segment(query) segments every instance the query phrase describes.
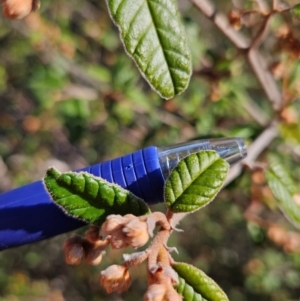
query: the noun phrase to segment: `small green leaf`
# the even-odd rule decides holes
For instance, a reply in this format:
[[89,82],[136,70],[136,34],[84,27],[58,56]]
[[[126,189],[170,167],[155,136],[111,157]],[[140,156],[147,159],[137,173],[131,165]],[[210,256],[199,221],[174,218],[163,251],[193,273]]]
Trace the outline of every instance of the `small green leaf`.
[[84,221],[88,223],[100,225],[104,222],[107,216],[111,214],[117,214],[124,215],[130,213],[137,216],[146,214],[150,211],[145,202],[128,191],[118,185],[110,183],[103,179],[84,172],[77,173],[73,172],[61,173],[54,168],[49,168],[44,178],[44,184],[48,192],[51,196],[54,202],[64,210],[67,214]]
[[167,180],[165,185],[164,192],[165,201],[169,209],[176,213],[181,212],[191,212],[197,210],[206,205],[216,196],[223,184],[226,178],[229,168],[229,164],[214,151],[202,151],[190,155],[179,162]]
[[282,165],[275,157],[271,157],[269,161],[269,167],[265,173],[268,184],[276,199],[280,208],[286,216],[295,226],[300,227],[300,207],[297,200],[300,193],[286,169]]
[[127,52],[134,60],[143,75],[153,88],[164,98],[170,98],[184,91],[188,84],[191,73],[191,59],[186,40],[184,29],[181,23],[176,0],[107,0],[107,4],[113,20],[119,28],[122,40]]
[[300,19],[300,3],[296,4],[296,5],[292,7],[291,11],[294,16],[298,19]]
[[179,277],[179,284],[175,287],[178,293],[182,294],[185,301],[228,301],[228,298],[222,289],[209,277],[202,271],[191,265],[184,263],[175,263],[172,267],[177,273]]

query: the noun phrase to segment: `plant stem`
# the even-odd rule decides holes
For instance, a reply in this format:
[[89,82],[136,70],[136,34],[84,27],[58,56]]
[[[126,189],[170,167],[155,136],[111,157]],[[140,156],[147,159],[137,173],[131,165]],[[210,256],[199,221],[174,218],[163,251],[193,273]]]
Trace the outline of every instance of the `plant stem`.
[[239,176],[242,171],[243,165],[247,165],[251,166],[257,158],[270,144],[278,135],[277,123],[273,123],[263,131],[257,139],[249,146],[248,151],[248,156],[243,162],[236,165],[232,168],[230,170],[224,185],[225,186],[227,185],[237,177]]
[[162,230],[158,232],[156,236],[153,240],[152,243],[148,249],[149,253],[148,262],[148,267],[149,271],[151,271],[157,267],[157,260],[160,249],[166,245],[171,232],[170,230]]
[[210,0],[189,0],[194,4],[196,8],[200,11],[216,25],[221,32],[245,55],[248,62],[263,89],[265,94],[272,105],[274,110],[280,110],[282,103],[282,97],[277,85],[277,84],[268,67],[265,59],[261,54],[256,48],[264,35],[268,23],[267,21],[264,27],[263,26],[262,35],[257,36],[257,40],[252,46],[252,42],[244,35],[240,32],[236,31],[230,24],[224,14],[218,12]]

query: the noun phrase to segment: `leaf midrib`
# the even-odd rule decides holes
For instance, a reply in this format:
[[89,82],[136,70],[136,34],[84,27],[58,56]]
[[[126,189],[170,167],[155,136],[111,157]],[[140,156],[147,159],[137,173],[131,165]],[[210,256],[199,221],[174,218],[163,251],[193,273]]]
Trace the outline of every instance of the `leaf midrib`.
[[[158,32],[158,27],[156,23],[154,21],[154,15],[150,4],[151,0],[145,0],[147,7],[148,7],[152,22],[154,26],[155,30],[159,43],[161,47],[164,58],[165,61],[168,68],[168,73],[171,79],[173,87],[173,93],[177,93],[176,88],[175,81],[170,71],[170,67],[171,68],[168,61],[166,57],[165,51],[163,46],[160,34]],[[156,4],[158,4],[154,1],[151,2],[153,2]],[[168,0],[170,1],[172,0]]]
[[[190,186],[192,186],[196,178],[198,178],[202,174],[208,169],[214,165],[217,161],[219,161],[220,158],[217,158],[212,164],[208,165],[205,169],[201,170],[201,172],[197,174],[197,176],[193,178],[192,176],[191,178],[192,180],[190,185],[187,186],[177,198],[178,200]],[[190,176],[191,174],[191,173],[185,161],[183,160],[182,162],[186,165],[188,172],[189,170]],[[200,170],[201,169],[202,165],[200,160],[199,160],[198,156],[196,156],[200,166]],[[181,175],[182,177],[181,173],[178,173],[180,177],[181,182],[182,182]],[[174,205],[176,202],[175,200]],[[173,190],[173,187],[172,188]]]

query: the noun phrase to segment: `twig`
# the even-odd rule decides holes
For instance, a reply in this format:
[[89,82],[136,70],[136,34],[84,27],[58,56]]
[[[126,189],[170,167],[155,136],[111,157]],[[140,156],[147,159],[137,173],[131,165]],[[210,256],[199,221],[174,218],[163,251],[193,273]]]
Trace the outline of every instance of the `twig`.
[[253,99],[248,95],[246,95],[242,101],[241,102],[241,103],[243,107],[248,113],[259,125],[264,127],[268,125],[270,121],[269,122],[269,117],[265,114]]
[[195,6],[198,9],[208,18],[212,20],[212,21],[225,35],[236,47],[242,50],[243,49],[247,50],[250,44],[250,43],[249,39],[239,32],[236,31],[229,23],[225,15],[222,14],[217,12],[213,4],[208,0],[190,0]]
[[251,67],[262,87],[268,99],[271,103],[273,107],[276,111],[280,110],[282,103],[282,97],[274,78],[270,72],[265,60],[258,51],[255,49],[248,52],[247,59]]
[[263,21],[263,23],[261,27],[259,29],[255,37],[252,41],[250,46],[249,47],[249,51],[253,51],[254,49],[258,49],[260,45],[265,37],[268,31],[268,26],[270,18],[271,20],[272,13],[271,13],[267,15]]
[[239,176],[242,171],[243,165],[246,165],[251,166],[257,158],[270,144],[278,135],[277,123],[273,123],[273,124],[266,128],[261,134],[248,148],[248,155],[246,159],[232,168],[231,169],[228,175],[225,183],[224,186],[228,185],[229,183]]
[[256,2],[261,12],[265,12],[269,11],[269,7],[267,3],[265,1],[261,0],[257,0],[254,2]]
[[245,54],[248,61],[253,71],[261,85],[269,101],[272,103],[274,110],[278,110],[281,108],[282,100],[281,94],[277,86],[276,82],[266,64],[265,60],[257,49],[250,47],[251,43],[247,37],[241,33],[234,30],[232,26],[229,23],[225,15],[221,13],[217,12],[213,4],[208,0],[189,0],[194,4],[196,8],[200,11],[214,23],[219,29],[241,52]]

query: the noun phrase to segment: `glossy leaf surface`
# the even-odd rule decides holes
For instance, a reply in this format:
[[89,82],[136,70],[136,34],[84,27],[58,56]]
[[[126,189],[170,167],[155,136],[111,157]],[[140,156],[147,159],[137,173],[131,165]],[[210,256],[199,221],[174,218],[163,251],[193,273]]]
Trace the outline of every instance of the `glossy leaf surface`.
[[179,293],[183,295],[185,301],[228,301],[227,297],[223,290],[209,277],[202,271],[191,265],[184,263],[175,263],[172,267],[177,273],[179,277],[179,283],[176,287],[176,289]]
[[197,210],[206,205],[216,196],[223,184],[226,178],[229,168],[229,164],[214,151],[202,151],[198,153],[192,154],[180,161],[166,181],[164,193],[166,203],[169,209],[176,213],[181,212],[191,212]]
[[111,214],[117,214],[124,215],[130,213],[138,216],[148,213],[149,209],[146,204],[142,200],[118,185],[110,183],[103,179],[84,172],[77,173],[73,172],[61,173],[51,167],[47,172],[44,178],[44,183],[47,190],[55,203],[61,207],[67,214],[84,221],[88,223],[100,225],[104,222],[107,216]]
[[268,184],[275,197],[277,201],[279,206],[288,219],[298,227],[300,227],[300,206],[299,202],[300,192],[297,188],[288,172],[280,162],[276,158],[272,157],[269,163],[269,167],[266,172],[266,176]]
[[181,23],[176,0],[107,0],[108,8],[113,19],[119,28],[121,37],[127,52],[134,60],[142,74],[154,89],[164,98],[170,98],[180,93],[186,88],[190,78],[191,72],[191,60],[186,41],[184,29]]

